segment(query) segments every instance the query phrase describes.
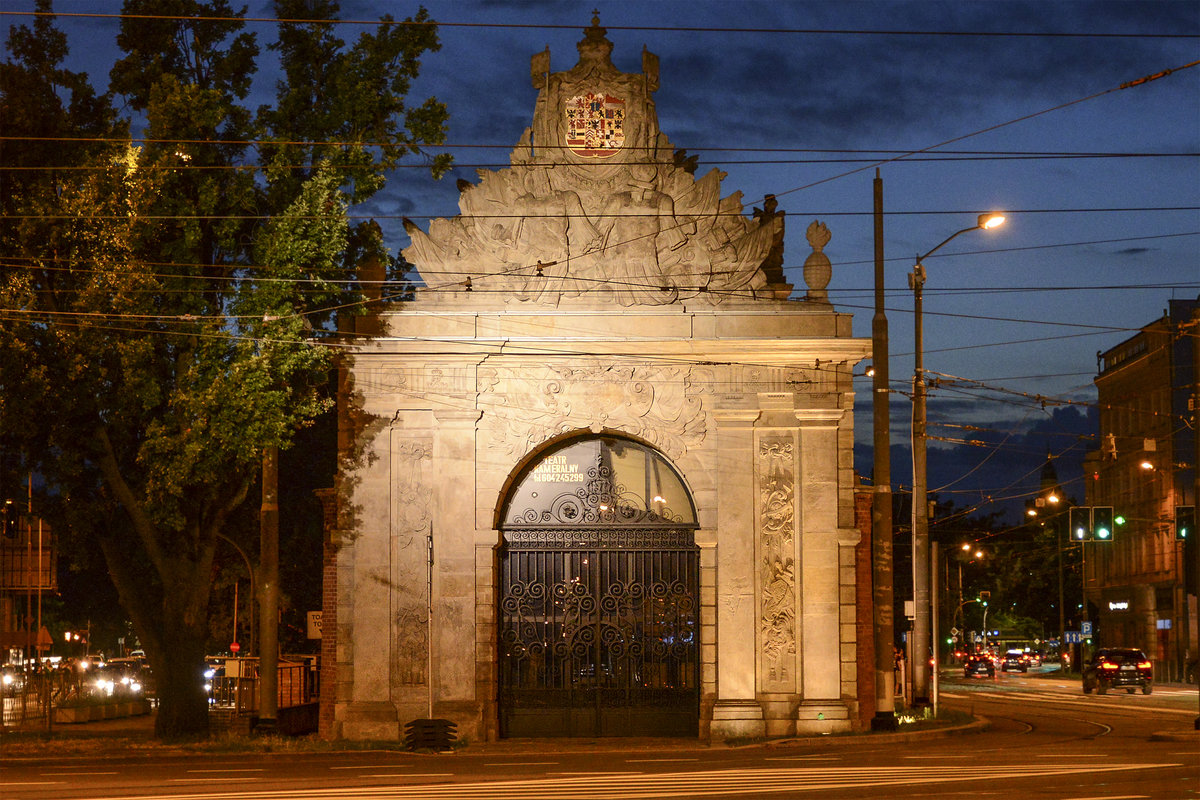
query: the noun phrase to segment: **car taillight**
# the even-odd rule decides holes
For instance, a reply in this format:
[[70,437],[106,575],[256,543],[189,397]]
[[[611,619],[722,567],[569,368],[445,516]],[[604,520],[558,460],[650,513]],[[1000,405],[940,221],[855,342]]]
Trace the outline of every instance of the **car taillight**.
[[1108,662],[1103,662],[1099,665],[1101,669],[1114,670],[1119,668],[1116,663]]
[[1137,664],[1139,669],[1151,669],[1151,662],[1147,661],[1142,661]]

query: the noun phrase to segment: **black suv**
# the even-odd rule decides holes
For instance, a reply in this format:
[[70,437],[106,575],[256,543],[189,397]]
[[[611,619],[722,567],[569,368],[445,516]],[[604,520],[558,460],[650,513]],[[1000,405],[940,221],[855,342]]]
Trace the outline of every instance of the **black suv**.
[[1124,687],[1130,693],[1134,693],[1139,685],[1143,694],[1151,694],[1153,681],[1151,663],[1141,650],[1126,648],[1105,648],[1096,651],[1089,662],[1084,666],[1082,678],[1082,688],[1085,695],[1095,689],[1100,694],[1105,694],[1110,687]]

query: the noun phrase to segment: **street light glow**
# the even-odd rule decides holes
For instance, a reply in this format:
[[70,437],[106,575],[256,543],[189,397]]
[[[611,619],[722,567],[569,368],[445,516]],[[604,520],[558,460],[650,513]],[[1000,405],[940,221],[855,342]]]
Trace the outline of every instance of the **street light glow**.
[[993,212],[979,215],[978,222],[978,227],[987,230],[993,229],[1002,225],[1006,222],[1006,217],[1002,214]]

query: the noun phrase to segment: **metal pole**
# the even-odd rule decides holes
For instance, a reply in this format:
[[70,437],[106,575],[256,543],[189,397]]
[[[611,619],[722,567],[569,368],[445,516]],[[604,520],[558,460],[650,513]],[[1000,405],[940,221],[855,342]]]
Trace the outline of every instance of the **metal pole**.
[[[931,702],[934,715],[936,718],[938,707],[939,673],[939,634],[938,583],[936,580],[931,587],[931,640],[933,645],[932,652],[931,677]],[[930,544],[930,566],[932,575],[937,575],[938,553],[939,548],[937,542],[933,540]]]
[[893,519],[890,465],[889,337],[884,298],[883,200],[882,180],[877,168],[873,186],[874,230],[874,290],[875,308],[872,324],[872,361],[874,372],[872,387],[873,428],[872,562],[874,643],[875,647],[875,695],[876,711],[871,723],[872,730],[895,730],[899,726],[895,714],[894,660],[893,557],[892,539]]
[[1066,672],[1064,658],[1066,650],[1065,631],[1065,605],[1064,582],[1063,551],[1062,538],[1059,533],[1056,519],[1053,531],[1055,537],[1057,554],[1059,583],[1058,588],[1059,623],[1059,672]]
[[925,281],[925,269],[919,260],[910,276],[910,285],[914,293],[914,360],[912,438],[913,483],[912,504],[912,554],[914,597],[913,646],[913,705],[921,705],[929,703],[928,664],[930,637],[927,614],[930,600],[929,549],[926,460],[926,383],[923,367],[923,288]]
[[259,716],[256,732],[273,733],[277,727],[278,695],[278,601],[279,597],[278,576],[279,556],[278,551],[279,515],[278,498],[278,447],[269,446],[264,449],[262,465],[262,503],[260,517],[260,572],[258,589],[260,593],[260,611]]
[[434,551],[433,524],[431,520],[430,525],[430,532],[427,537],[427,576],[428,580],[427,603],[427,667],[426,682],[428,689],[428,719],[433,719],[434,707],[433,654],[433,589],[434,567]]

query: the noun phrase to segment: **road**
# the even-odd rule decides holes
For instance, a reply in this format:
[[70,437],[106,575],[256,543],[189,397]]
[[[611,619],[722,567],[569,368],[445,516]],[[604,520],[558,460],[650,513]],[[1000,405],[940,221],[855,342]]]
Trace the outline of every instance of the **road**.
[[1188,737],[1196,715],[1196,690],[1157,688],[1153,695],[1082,695],[1076,682],[1000,674],[994,679],[944,680],[940,702],[987,718],[991,725],[984,731],[908,741],[875,737],[710,748],[682,741],[504,743],[469,747],[452,754],[414,754],[388,751],[327,753],[127,756],[121,758],[33,760],[6,759],[0,769],[0,793],[6,800],[90,798],[298,800],[413,798],[432,800],[597,800],[602,799],[816,797],[835,800],[863,797],[1081,800],[1200,799],[1200,739],[1153,741],[1150,734],[1169,730]]

